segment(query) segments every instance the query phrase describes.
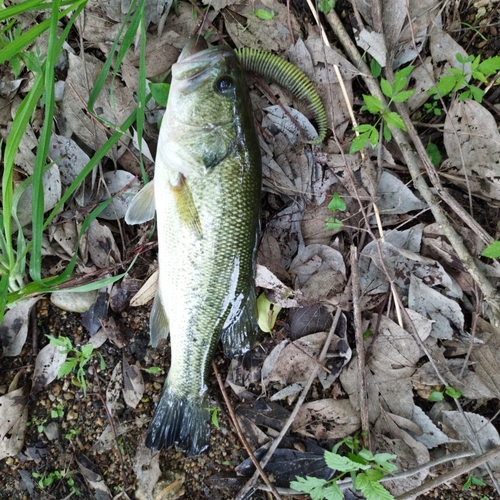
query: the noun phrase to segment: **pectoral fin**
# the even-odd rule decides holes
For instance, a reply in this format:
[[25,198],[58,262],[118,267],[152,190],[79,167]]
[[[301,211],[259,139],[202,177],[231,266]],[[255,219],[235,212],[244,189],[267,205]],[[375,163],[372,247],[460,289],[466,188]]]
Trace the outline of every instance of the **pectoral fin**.
[[168,338],[169,330],[169,325],[168,320],[161,298],[160,291],[158,291],[154,299],[152,309],[150,315],[150,338],[152,347],[157,347],[159,340]]
[[235,356],[241,355],[248,351],[252,348],[258,331],[257,314],[256,297],[254,287],[247,293],[246,297],[233,321],[223,329],[221,337],[223,347],[225,355],[231,358]]
[[174,193],[176,204],[181,222],[190,228],[202,238],[202,229],[198,211],[194,203],[191,191],[184,176],[180,174],[176,182],[172,187]]
[[142,188],[135,196],[129,206],[126,213],[125,218],[126,223],[131,225],[143,223],[153,219],[155,212],[154,187],[154,183],[152,180]]

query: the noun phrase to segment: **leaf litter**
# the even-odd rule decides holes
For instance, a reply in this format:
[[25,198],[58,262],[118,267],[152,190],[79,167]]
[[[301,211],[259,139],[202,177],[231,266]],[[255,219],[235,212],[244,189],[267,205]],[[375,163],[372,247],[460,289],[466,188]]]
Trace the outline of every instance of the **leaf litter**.
[[[282,309],[271,338],[265,338],[249,355],[232,361],[226,378],[237,402],[237,417],[260,457],[289,417],[291,409],[315,364],[338,304],[347,312],[329,347],[326,363],[291,428],[266,468],[284,488],[298,475],[331,478],[331,470],[325,467],[322,452],[341,439],[360,430],[362,408],[358,390],[359,370],[352,331],[352,265],[359,269],[362,311],[361,332],[365,337],[366,406],[373,450],[395,452],[400,470],[416,468],[439,454],[472,449],[478,456],[500,443],[495,423],[481,414],[488,402],[498,401],[498,331],[482,316],[474,284],[451,245],[426,217],[418,217],[429,208],[408,179],[400,153],[391,144],[377,178],[376,200],[369,197],[370,188],[356,190],[366,211],[375,200],[385,231],[373,238],[377,217],[364,218],[352,187],[352,175],[365,175],[369,162],[361,154],[345,155],[352,139],[348,102],[357,102],[352,85],[361,73],[342,53],[342,47],[326,48],[313,27],[275,0],[266,0],[255,6],[227,1],[212,4],[208,20],[224,19],[228,35],[236,46],[254,46],[286,56],[310,77],[324,100],[337,141],[329,139],[321,151],[304,145],[303,138],[314,134],[307,109],[291,100],[283,89],[270,86],[287,110],[270,101],[260,84],[251,83],[256,115],[261,114],[266,223],[259,252],[258,286],[266,290],[266,297]],[[116,439],[146,427],[152,405],[144,406],[146,392],[159,389],[161,380],[141,373],[142,364],[157,359],[146,353],[146,326],[140,342],[130,327],[126,338],[107,310],[107,300],[115,312],[146,304],[156,292],[151,265],[138,265],[133,286],[125,281],[102,293],[97,304],[93,293],[82,303],[70,306],[67,293],[52,302],[68,310],[91,309],[84,326],[113,361],[105,390],[107,406],[113,419],[91,446],[97,455],[113,448]],[[138,52],[130,50],[122,64],[123,75],[107,75],[105,90],[94,105],[97,120],[84,109],[102,61],[88,51],[77,56],[74,50],[66,52],[66,76],[59,118],[67,123],[52,135],[50,156],[55,165],[44,175],[45,211],[51,209],[107,138],[103,123],[120,125],[136,105]],[[47,257],[69,260],[75,251],[82,209],[120,193],[86,232],[78,270],[111,269],[129,255],[118,225],[131,194],[138,188],[138,151],[125,163],[130,141],[126,135],[87,179],[48,229]],[[468,54],[441,26],[447,16],[436,17],[438,2],[409,2],[412,24],[407,22],[405,1],[383,2],[383,37],[378,36],[376,22],[365,2],[356,2],[366,24],[355,39],[383,66],[396,54],[396,67],[421,52],[426,56],[421,66],[415,59],[410,110],[417,113],[429,98],[426,92],[451,68],[463,70],[470,80],[470,69],[457,61],[456,54]],[[454,188],[471,195],[477,203],[498,201],[498,129],[494,115],[477,101],[454,99],[444,120],[443,151],[447,157],[438,173]],[[190,5],[180,1],[178,14],[170,14],[162,31],[148,33],[146,41],[146,74],[152,81],[167,72],[197,24]],[[0,458],[12,457],[24,449],[29,407],[26,387],[14,387],[0,396]],[[155,454],[139,446],[131,461],[139,498],[154,498],[153,485],[178,492],[190,487],[183,474],[169,477]],[[78,27],[83,40],[98,45],[106,56],[125,12],[119,2],[108,2],[88,10]],[[28,311],[37,299],[9,310],[1,328],[4,356],[18,356],[27,339]],[[33,393],[51,389],[64,357],[49,343],[38,352],[31,376]],[[36,128],[27,128],[15,161],[22,170],[21,180],[32,174],[38,141]],[[109,497],[110,478],[95,472],[95,462],[76,461],[90,491]],[[327,207],[335,191],[345,199],[344,228],[334,232],[324,224],[333,214]],[[392,493],[401,495],[426,480],[428,468],[406,479],[390,481]],[[462,391],[461,407],[449,399],[443,412],[429,397],[449,386]],[[349,245],[360,240],[359,228],[366,229],[372,238],[361,246],[359,262],[351,260]],[[253,473],[249,461],[234,449],[231,462],[244,477]],[[29,186],[19,203],[19,220],[28,225],[31,215]],[[170,7],[164,2],[151,2],[146,18],[152,21]],[[399,322],[392,299],[390,282],[407,308]],[[485,247],[460,226],[468,245],[475,244],[474,259]],[[498,273],[492,263],[483,263],[493,283],[498,283]],[[19,106],[22,88],[13,80],[10,87]],[[274,14],[270,21],[254,15],[258,7]],[[347,99],[342,95],[334,64],[340,68]],[[131,419],[126,406],[146,413]],[[146,139],[153,145],[157,134],[152,126]],[[489,462],[490,472],[498,474],[498,459]],[[89,340],[79,324],[78,341]],[[416,52],[411,33],[419,36]],[[488,481],[484,468],[477,473]]]

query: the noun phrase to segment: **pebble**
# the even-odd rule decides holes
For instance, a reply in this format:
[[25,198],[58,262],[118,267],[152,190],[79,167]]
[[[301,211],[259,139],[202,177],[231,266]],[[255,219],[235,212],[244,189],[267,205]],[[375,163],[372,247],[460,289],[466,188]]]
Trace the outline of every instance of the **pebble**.
[[77,420],[78,418],[78,413],[73,410],[70,410],[67,414],[66,420],[67,419],[69,421],[73,420]]

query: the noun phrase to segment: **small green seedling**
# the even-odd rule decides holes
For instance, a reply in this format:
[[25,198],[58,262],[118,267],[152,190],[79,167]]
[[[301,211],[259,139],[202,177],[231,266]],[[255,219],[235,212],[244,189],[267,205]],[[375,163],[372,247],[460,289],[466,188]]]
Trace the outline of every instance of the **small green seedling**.
[[474,476],[469,476],[467,480],[464,484],[462,488],[462,492],[469,489],[471,485],[481,486],[485,486],[485,484],[481,479]]
[[481,254],[483,256],[489,258],[500,258],[500,241],[497,241],[492,243],[485,248]]
[[37,417],[33,416],[30,420],[26,422],[26,426],[28,427],[32,425],[36,425],[39,433],[43,433],[47,419],[43,419],[39,421]]
[[62,418],[64,415],[64,413],[63,408],[61,404],[58,404],[56,408],[56,409],[51,410],[51,417],[54,419],[58,418]]
[[[389,461],[395,460],[398,456],[386,453],[373,454],[368,450],[360,446],[359,439],[355,438],[346,438],[335,445],[331,452],[325,451],[324,457],[327,465],[338,473],[336,477],[328,481],[326,480],[307,476],[306,478],[298,477],[289,484],[292,489],[309,494],[313,500],[342,500],[345,496],[336,482],[347,474],[353,478],[353,489],[362,493],[367,500],[395,500],[392,495],[379,481],[388,474],[393,474],[398,468]],[[346,445],[350,450],[345,457],[337,453],[341,445]]]
[[218,418],[218,415],[221,409],[220,407],[215,407],[213,408],[209,407],[204,409],[208,410],[211,414],[211,420],[213,424],[216,428],[219,428],[220,426]]
[[[76,370],[76,379],[75,383],[81,387],[84,393],[85,398],[87,385],[85,377],[84,367],[91,358],[92,358],[94,346],[90,344],[82,346],[80,350],[74,347],[73,346],[70,339],[66,337],[62,337],[56,338],[50,335],[46,335],[50,340],[50,344],[62,348],[61,352],[72,355],[67,357],[65,362],[60,367],[58,373],[58,379]],[[101,365],[105,365],[101,355]]]
[[[500,56],[496,56],[488,58],[481,62],[481,55],[475,57],[472,55],[466,57],[458,53],[456,56],[457,61],[462,64],[462,68],[449,68],[449,74],[442,76],[433,88],[428,91],[428,94],[433,95],[436,101],[451,94],[453,98],[459,90],[464,89],[458,96],[458,100],[472,99],[481,103],[485,93],[482,89],[470,83],[470,80],[474,79],[482,83],[488,83],[488,77],[497,73],[500,69]],[[466,66],[470,63],[470,70],[466,70]]]
[[77,489],[76,489],[74,480],[70,474],[66,471],[60,471],[56,470],[47,474],[41,474],[36,472],[32,472],[32,476],[38,480],[38,485],[40,489],[44,489],[51,485],[56,481],[60,480],[64,478],[72,493],[74,492],[77,496],[81,496],[81,492]]
[[253,15],[258,18],[265,21],[269,21],[273,19],[275,15],[274,11],[269,12],[269,11],[263,9],[259,9],[255,11],[250,11],[246,13],[252,15]]
[[335,8],[335,0],[320,0],[318,3],[318,10],[323,13],[327,14]]
[[66,439],[70,441],[71,441],[72,438],[80,434],[81,432],[81,430],[72,429],[71,428],[65,436]]
[[147,368],[143,368],[143,372],[144,371],[147,373],[154,375],[159,373],[163,370],[162,369],[161,367],[152,366],[154,367]]
[[44,489],[52,484],[53,484],[53,482],[62,478],[62,475],[60,471],[53,471],[48,474],[48,475],[35,472],[31,472],[34,478],[38,479],[38,486],[42,489]]
[[408,78],[414,66],[409,66],[395,73],[394,78],[394,83],[391,85],[386,79],[382,78],[380,83],[383,94],[390,99],[388,103],[385,107],[379,98],[368,95],[363,95],[364,104],[362,111],[367,110],[378,117],[376,124],[363,124],[354,128],[359,134],[353,141],[350,148],[350,154],[362,150],[369,143],[372,147],[376,146],[379,140],[379,135],[378,126],[382,121],[382,129],[384,138],[389,141],[392,137],[389,127],[392,126],[400,129],[406,132],[406,128],[402,118],[398,113],[390,111],[390,105],[394,102],[403,103],[414,93],[414,90],[404,90],[407,84]]
[[433,143],[429,140],[429,141],[426,147],[426,151],[432,164],[436,167],[440,166],[441,158],[441,154],[437,145]]
[[337,194],[339,193],[334,193],[332,199],[328,205],[328,207],[333,213],[333,217],[328,219],[326,223],[326,228],[333,230],[339,230],[343,227],[343,222],[336,218],[337,216],[337,210],[342,212],[346,210],[346,204],[344,200]]
[[450,386],[447,386],[444,391],[444,393],[440,391],[432,391],[429,396],[429,401],[434,402],[442,401],[444,398],[445,394],[454,399],[458,399],[462,396],[462,392]]

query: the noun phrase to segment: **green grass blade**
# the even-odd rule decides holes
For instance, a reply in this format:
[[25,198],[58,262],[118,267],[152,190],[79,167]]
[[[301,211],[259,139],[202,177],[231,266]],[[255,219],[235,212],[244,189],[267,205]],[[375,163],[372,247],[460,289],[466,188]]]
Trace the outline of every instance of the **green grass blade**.
[[[136,15],[134,15],[131,23],[126,31],[126,33],[122,40],[122,33],[126,26],[127,26],[128,20],[133,10],[135,1],[131,6],[120,27],[119,31],[100,72],[95,81],[89,96],[88,104],[87,105],[90,112],[95,115],[93,107],[99,95],[102,91],[106,80],[110,72],[112,63],[115,56],[116,48],[121,40],[119,51],[115,64],[115,70],[114,75],[116,75],[116,70],[120,65],[124,57],[119,57],[121,49],[124,45],[127,45],[127,51],[130,46],[128,41],[130,37],[128,34],[134,27],[137,23],[135,20]],[[137,31],[137,26],[135,28]]]
[[[24,33],[4,47],[0,52],[0,64],[10,59],[15,56],[31,43],[39,36],[50,27],[54,20],[54,15],[57,21],[69,14],[76,7],[73,6],[62,11],[58,11],[49,19],[43,21]],[[82,1],[78,2],[73,2],[75,6],[83,2]]]
[[[0,11],[0,22],[1,22],[7,19],[16,18],[17,16],[26,12],[48,10],[53,8],[53,2],[45,2],[45,0],[26,0],[14,5],[12,5]],[[74,0],[67,0],[60,3],[60,7],[74,6]]]
[[12,221],[13,181],[14,159],[21,140],[28,125],[30,119],[43,92],[43,79],[41,74],[36,75],[32,88],[21,103],[15,116],[10,134],[7,141],[4,158],[4,169],[2,179],[3,228],[5,237],[7,241],[7,257],[9,264],[9,269],[13,269],[15,265],[15,259],[12,242]]
[[146,62],[145,58],[146,46],[146,32],[144,6],[144,1],[141,1],[140,5],[141,11],[141,16],[140,53],[139,76],[137,96],[138,98],[137,121],[136,120],[138,143],[140,165],[144,184],[148,183],[148,178],[143,161],[142,148],[142,144],[145,116],[145,105],[147,101],[146,92]]
[[30,263],[30,272],[31,278],[35,281],[40,281],[41,277],[41,254],[43,227],[44,211],[44,193],[42,176],[48,155],[50,140],[52,133],[52,126],[55,104],[54,69],[59,53],[57,45],[58,14],[60,1],[56,0],[53,3],[47,53],[47,58],[44,65],[44,82],[45,90],[44,94],[45,102],[45,111],[43,127],[36,155],[33,179],[33,199],[32,204],[33,214],[32,223],[33,227],[32,248],[32,253]]
[[6,308],[7,303],[8,291],[9,278],[8,274],[3,274],[0,278],[0,325],[2,324],[3,318]]

